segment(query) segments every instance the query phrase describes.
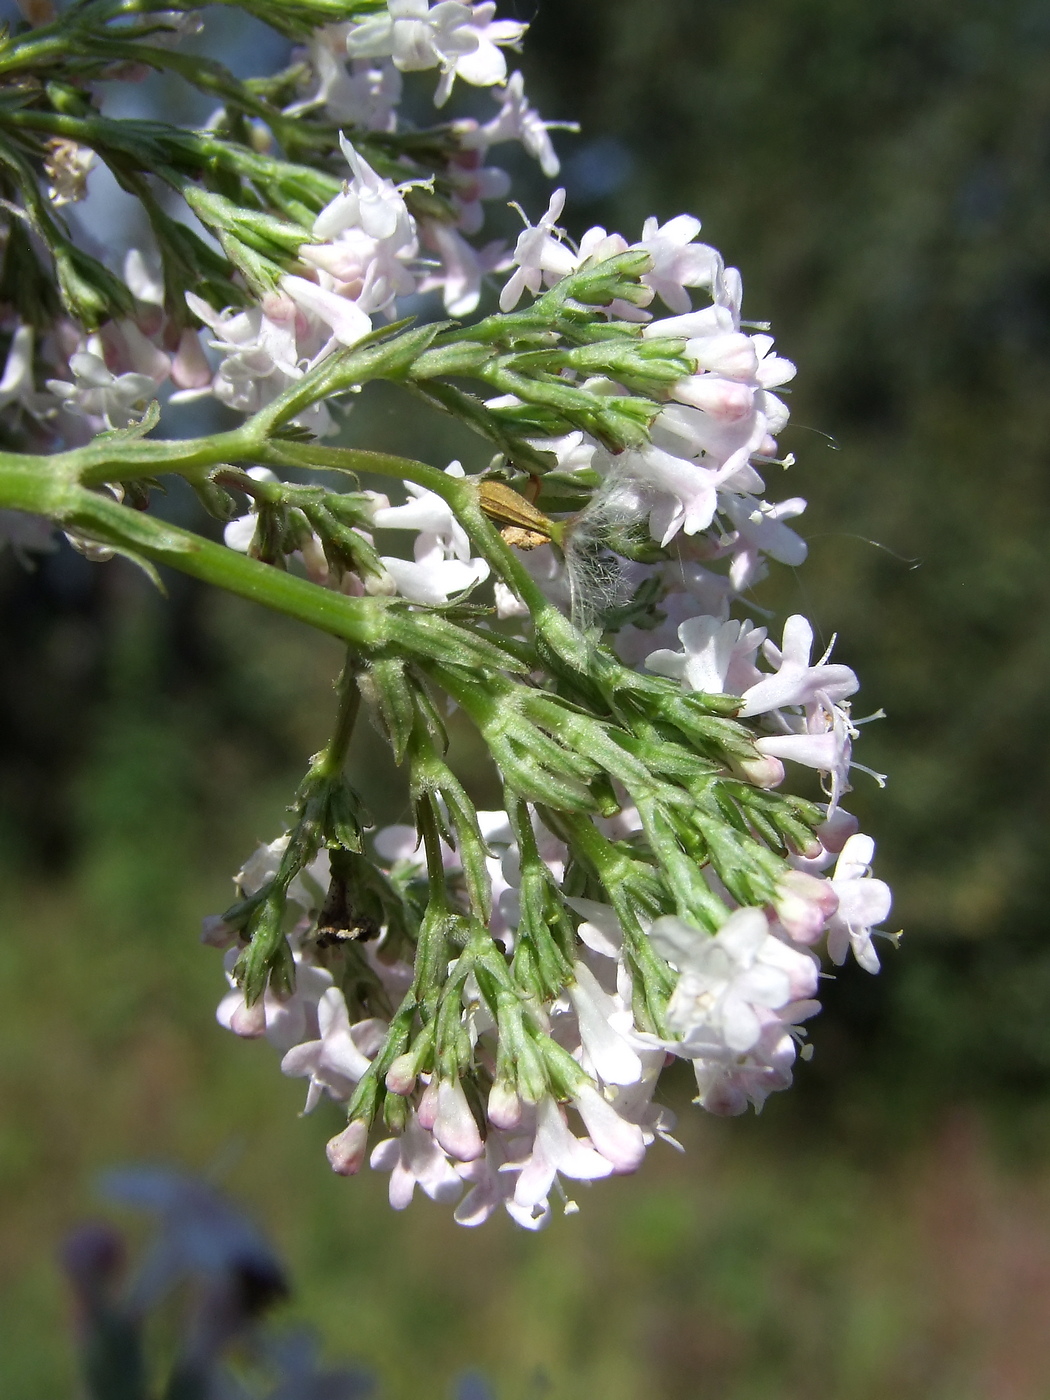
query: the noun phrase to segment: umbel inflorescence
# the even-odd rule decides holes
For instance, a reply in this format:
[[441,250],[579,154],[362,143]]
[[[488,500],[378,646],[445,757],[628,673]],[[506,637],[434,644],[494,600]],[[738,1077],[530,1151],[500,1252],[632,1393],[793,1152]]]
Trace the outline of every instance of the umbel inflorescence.
[[[807,548],[790,524],[806,502],[766,499],[789,409],[777,392],[795,375],[764,326],[742,320],[742,284],[689,216],[647,221],[637,241],[595,227],[575,243],[563,230],[564,192],[509,245],[485,240],[485,203],[511,193],[492,148],[519,141],[552,179],[560,168],[549,131],[506,61],[526,30],[485,4],[320,0],[243,6],[301,43],[285,71],[246,83],[177,47],[195,21],[184,9],[94,0],[12,36],[0,51],[0,170],[7,221],[2,293],[10,342],[0,393],[8,438],[36,450],[0,454],[0,507],[17,548],[41,546],[55,525],[90,556],[173,566],[345,639],[334,735],[303,778],[286,832],[247,860],[230,910],[206,922],[205,941],[225,949],[230,986],[218,1019],[240,1036],[268,1038],[286,1074],[307,1080],[307,1111],[327,1097],[347,1106],[348,1124],[327,1147],[335,1171],[389,1170],[391,1204],[407,1206],[417,1185],[473,1226],[502,1206],[525,1228],[541,1228],[573,1182],[634,1171],[657,1136],[674,1144],[672,1114],[657,1101],[661,1071],[676,1057],[691,1061],[702,1108],[736,1114],[790,1084],[825,960],[879,970],[872,932],[889,915],[890,890],[870,873],[873,844],[841,806],[852,766],[854,671],[817,651],[805,617],[771,627],[750,599],[770,560],[797,567]],[[411,462],[356,445],[352,396],[378,378],[468,425],[487,447],[471,465]],[[59,210],[83,197],[96,160],[142,201],[154,240],[116,269],[75,241]],[[99,79],[139,77],[151,67],[180,74],[221,104],[201,131],[109,117],[98,105]],[[344,768],[361,711],[405,770],[412,824],[373,830]],[[455,706],[478,728],[503,789],[503,808],[480,812],[446,762],[446,718]],[[492,115],[413,127],[398,111],[406,74],[436,74],[440,108],[460,81],[492,90]],[[210,396],[245,415],[243,426],[192,441],[155,438],[161,391],[168,402]],[[149,491],[166,472],[182,475],[226,531],[223,545],[151,516]],[[799,767],[820,775],[821,803],[785,791]],[[389,480],[394,497],[361,488],[359,473]],[[394,552],[392,530],[415,535],[411,559]],[[473,320],[488,287],[500,308]]]

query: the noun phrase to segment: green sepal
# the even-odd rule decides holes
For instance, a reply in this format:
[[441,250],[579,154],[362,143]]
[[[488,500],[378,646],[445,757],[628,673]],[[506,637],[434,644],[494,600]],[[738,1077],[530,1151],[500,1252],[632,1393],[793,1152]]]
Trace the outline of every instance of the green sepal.
[[159,424],[161,416],[161,405],[155,398],[147,406],[140,419],[123,428],[106,430],[95,435],[94,441],[118,444],[127,441],[135,441],[143,438]]
[[345,778],[340,777],[330,781],[324,796],[320,820],[324,844],[330,848],[337,847],[349,852],[360,853],[363,845],[363,829],[374,825],[359,795]]
[[195,495],[205,510],[214,518],[225,523],[237,517],[241,512],[235,498],[214,481],[208,478],[194,480],[190,483]]
[[303,244],[314,241],[311,233],[300,225],[257,210],[247,209],[231,200],[197,185],[187,184],[183,189],[183,195],[187,203],[203,224],[220,234],[224,231],[235,236],[240,242],[269,257],[283,255],[295,255]]
[[381,723],[398,765],[404,762],[416,718],[416,711],[412,689],[406,676],[406,662],[392,656],[374,659],[361,676],[359,682],[363,694]]
[[61,298],[69,314],[89,331],[97,330],[105,321],[135,314],[135,302],[126,286],[97,260],[65,239],[50,242]]
[[80,117],[89,115],[93,110],[89,94],[79,88],[68,83],[53,79],[47,82],[45,89],[47,98],[54,110],[62,114]]
[[221,246],[232,264],[242,275],[253,293],[261,299],[275,290],[283,270],[268,257],[252,248],[228,230],[220,229],[217,233]]
[[459,782],[446,767],[440,779],[438,790],[444,804],[455,835],[455,843],[472,909],[478,919],[486,924],[492,915],[491,882],[486,863],[487,850],[480,828],[475,807]]
[[275,883],[268,895],[257,908],[250,925],[250,943],[237,960],[232,974],[244,993],[246,1003],[250,1006],[258,1001],[271,981],[275,991],[292,990],[295,984],[294,960],[284,932],[284,918],[286,891]]
[[383,1117],[387,1129],[397,1137],[407,1128],[409,1116],[409,1104],[405,1098],[397,1094],[385,1093],[383,1097]]

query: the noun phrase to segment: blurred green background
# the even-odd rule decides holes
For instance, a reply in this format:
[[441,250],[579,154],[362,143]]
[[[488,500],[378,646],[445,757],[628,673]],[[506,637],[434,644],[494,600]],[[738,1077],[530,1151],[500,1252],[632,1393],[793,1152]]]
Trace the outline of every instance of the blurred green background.
[[[699,212],[708,238],[745,272],[745,314],[769,320],[800,369],[785,446],[799,457],[781,493],[808,496],[809,564],[773,580],[777,607],[806,611],[861,675],[866,704],[889,715],[866,730],[859,758],[891,776],[884,793],[860,774],[850,804],[879,842],[879,873],[893,883],[905,941],[876,980],[850,969],[828,986],[812,1062],[759,1119],[701,1120],[678,1081],[685,1157],[657,1147],[640,1175],[583,1193],[581,1214],[532,1239],[500,1220],[472,1235],[426,1201],[397,1217],[385,1205],[386,1178],[332,1179],[322,1156],[339,1111],[298,1122],[302,1086],[281,1079],[268,1047],[236,1042],[210,1020],[223,986],[218,956],[197,946],[198,919],[227,901],[230,876],[257,839],[273,837],[304,760],[325,738],[338,646],[176,580],[162,601],[119,562],[100,569],[63,550],[27,576],[7,554],[0,568],[0,1395],[47,1400],[73,1393],[64,1294],[50,1256],[65,1227],[89,1210],[92,1172],[115,1161],[158,1160],[213,1172],[267,1227],[289,1260],[298,1291],[292,1312],[320,1326],[330,1351],[376,1364],[392,1400],[444,1400],[457,1372],[480,1367],[503,1400],[774,1400],[816,1395],[855,1400],[1036,1400],[1050,1394],[1050,947],[1046,944],[1050,488],[1050,3],[1032,0],[546,0],[535,12],[521,0],[517,17],[535,20],[523,62],[533,98],[547,116],[580,118],[584,134],[560,138],[575,233],[597,221],[633,236],[648,213]],[[354,411],[352,436],[443,461],[466,445],[442,424],[378,393]],[[397,787],[366,732],[356,757],[380,819],[403,815]],[[460,769],[477,781],[468,745]]]

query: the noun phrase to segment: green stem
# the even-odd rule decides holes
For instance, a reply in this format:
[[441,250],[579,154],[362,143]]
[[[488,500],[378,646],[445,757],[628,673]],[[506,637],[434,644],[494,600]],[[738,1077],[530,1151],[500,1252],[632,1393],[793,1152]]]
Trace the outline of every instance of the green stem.
[[357,672],[352,652],[347,658],[336,685],[337,693],[339,698],[336,724],[331,737],[312,768],[313,775],[322,780],[330,780],[338,777],[345,767],[361,702],[361,697],[356,677]]
[[273,440],[260,449],[259,461],[272,466],[296,468],[306,470],[328,470],[354,475],[361,473],[378,475],[413,482],[439,495],[456,510],[463,501],[465,480],[448,476],[445,472],[422,462],[400,456],[361,449],[323,446],[317,443],[304,444]]
[[[374,650],[392,641],[391,616],[381,600],[348,598],[176,527],[128,509],[109,498],[78,485],[65,474],[40,472],[40,458],[15,458],[0,455],[0,507],[45,515],[63,529],[74,529],[104,544],[128,551],[153,563],[168,566],[339,637],[357,649]],[[399,619],[399,635],[408,619]]]
[[481,507],[476,482],[470,478],[457,478],[424,463],[392,455],[356,449],[279,442],[268,445],[260,458],[271,465],[368,473],[410,481],[438,495],[450,505],[476,547],[500,579],[514,589],[529,608],[537,633],[560,660],[579,676],[585,673],[594,648],[587,640],[544,594]]

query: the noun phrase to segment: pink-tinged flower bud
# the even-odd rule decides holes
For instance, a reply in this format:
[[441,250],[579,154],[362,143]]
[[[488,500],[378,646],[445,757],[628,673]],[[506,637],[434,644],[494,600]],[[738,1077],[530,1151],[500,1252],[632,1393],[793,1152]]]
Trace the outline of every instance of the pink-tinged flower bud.
[[442,1148],[454,1159],[464,1162],[472,1161],[484,1155],[484,1144],[460,1081],[440,1081],[437,1094],[438,1109],[433,1128],[433,1136]]
[[493,1085],[488,1098],[487,1117],[494,1127],[504,1130],[515,1130],[521,1123],[523,1111],[521,1099],[511,1084],[498,1081]]
[[224,950],[230,947],[237,939],[237,932],[223,921],[222,917],[218,915],[209,915],[202,918],[200,941],[206,946]]
[[295,275],[287,274],[281,280],[281,290],[289,295],[303,312],[322,321],[343,345],[352,346],[372,331],[370,316],[355,303],[341,297],[336,293],[320,287],[315,283]]
[[646,1144],[641,1128],[621,1117],[614,1108],[593,1085],[585,1084],[574,1094],[574,1103],[587,1128],[591,1141],[598,1152],[610,1162],[616,1174],[628,1174],[637,1170],[644,1158]]
[[327,1143],[326,1154],[333,1171],[344,1176],[356,1175],[364,1161],[367,1146],[368,1128],[364,1121],[356,1120],[348,1125],[346,1129]]
[[298,313],[298,308],[293,298],[283,292],[274,291],[266,294],[263,299],[261,305],[263,313],[266,319],[276,324],[295,325]]
[[689,340],[686,347],[686,355],[696,362],[698,370],[706,370],[733,379],[750,380],[755,377],[758,367],[758,357],[752,338],[738,331],[705,336]]
[[194,330],[187,328],[181,334],[176,352],[171,364],[171,378],[177,389],[195,389],[207,387],[211,382],[213,373],[203,349],[198,333]]
[[438,1111],[438,1083],[434,1079],[424,1090],[417,1109],[417,1116],[420,1126],[429,1132],[433,1130]]
[[825,850],[834,854],[840,853],[849,839],[859,831],[859,819],[838,807],[825,822],[817,828],[816,834]]
[[778,758],[768,755],[762,755],[753,759],[749,758],[740,761],[740,769],[747,780],[757,787],[767,790],[777,788],[784,781],[785,773],[783,762]]
[[819,939],[829,918],[835,913],[839,902],[837,894],[829,881],[798,871],[789,871],[778,883],[774,904],[780,922],[791,938],[798,942],[810,944]]
[[752,411],[754,392],[749,386],[711,374],[699,374],[677,381],[670,392],[675,400],[706,412],[716,418],[729,422],[735,422],[748,416]]
[[417,1078],[415,1059],[413,1055],[406,1053],[396,1058],[390,1067],[386,1075],[385,1081],[387,1089],[395,1095],[404,1096],[411,1094],[415,1087]]
[[264,1035],[266,1030],[266,1015],[264,1003],[261,999],[249,1007],[243,1003],[232,1012],[229,1025],[232,1032],[243,1038],[258,1038]]

